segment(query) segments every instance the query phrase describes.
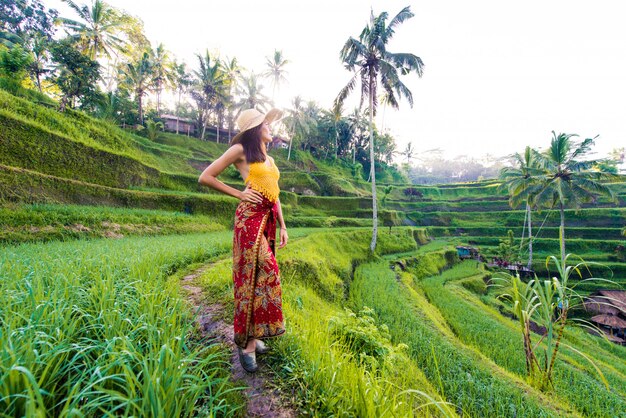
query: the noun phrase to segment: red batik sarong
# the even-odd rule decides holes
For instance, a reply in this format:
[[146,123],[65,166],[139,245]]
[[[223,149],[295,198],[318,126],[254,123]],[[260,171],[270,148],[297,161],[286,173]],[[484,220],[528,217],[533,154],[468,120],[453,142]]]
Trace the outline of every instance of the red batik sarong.
[[236,345],[245,348],[250,338],[260,339],[278,336],[285,332],[282,310],[282,301],[279,271],[275,256],[276,219],[277,205],[265,198],[261,204],[257,204],[243,201],[238,205],[235,216],[233,247],[234,312],[234,337]]

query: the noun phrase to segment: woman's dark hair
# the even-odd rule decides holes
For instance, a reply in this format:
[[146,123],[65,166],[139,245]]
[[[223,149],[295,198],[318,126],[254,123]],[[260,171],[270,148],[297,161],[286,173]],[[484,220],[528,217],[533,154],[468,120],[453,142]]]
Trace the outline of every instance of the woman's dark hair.
[[247,130],[243,132],[241,137],[240,142],[243,147],[246,158],[247,163],[261,162],[265,162],[265,155],[262,150],[261,132],[263,124],[257,126]]

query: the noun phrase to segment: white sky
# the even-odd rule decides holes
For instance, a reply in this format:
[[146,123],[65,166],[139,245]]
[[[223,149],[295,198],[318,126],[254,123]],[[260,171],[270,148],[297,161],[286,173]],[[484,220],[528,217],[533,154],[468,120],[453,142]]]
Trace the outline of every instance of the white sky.
[[[391,17],[408,4],[416,16],[400,25],[388,46],[390,52],[411,52],[421,57],[425,64],[423,79],[412,74],[403,78],[413,93],[415,104],[412,109],[406,101],[400,102],[400,110],[386,109],[379,108],[378,126],[384,125],[394,136],[401,151],[409,141],[418,150],[441,148],[447,158],[463,155],[478,157],[488,154],[499,156],[522,150],[527,145],[542,148],[548,147],[552,131],[578,134],[582,137],[600,135],[595,148],[599,156],[605,156],[611,149],[626,146],[626,25],[621,1],[542,0],[510,1],[486,0],[370,1],[348,0],[289,1],[185,0],[107,0],[110,4],[143,19],[148,40],[155,45],[161,41],[178,59],[195,68],[195,55],[206,50],[237,58],[243,66],[258,73],[265,70],[265,58],[278,48],[291,63],[287,68],[289,83],[281,88],[276,103],[285,108],[296,94],[327,108],[351,76],[341,65],[338,52],[350,36],[357,37],[368,21],[371,6],[376,14],[386,10]],[[45,4],[67,15],[67,8],[57,0],[44,0]],[[268,80],[264,92],[271,97],[272,91]],[[75,0],[80,4],[91,0]]]

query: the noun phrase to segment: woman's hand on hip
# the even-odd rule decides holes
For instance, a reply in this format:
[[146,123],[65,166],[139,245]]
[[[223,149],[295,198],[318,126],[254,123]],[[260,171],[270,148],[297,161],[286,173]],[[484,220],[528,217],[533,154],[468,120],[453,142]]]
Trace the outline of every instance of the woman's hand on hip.
[[243,201],[247,202],[260,204],[263,200],[263,195],[255,190],[252,189],[248,187],[246,187],[246,188],[241,194],[240,200]]
[[288,240],[288,236],[286,228],[281,228],[280,231],[280,240],[279,249],[285,247],[287,244]]

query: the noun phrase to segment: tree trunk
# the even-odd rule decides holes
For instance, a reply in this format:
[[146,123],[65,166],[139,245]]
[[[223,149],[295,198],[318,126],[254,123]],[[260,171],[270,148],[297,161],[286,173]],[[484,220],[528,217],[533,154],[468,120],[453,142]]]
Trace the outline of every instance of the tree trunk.
[[216,130],[216,142],[219,143],[220,143],[220,121],[221,117],[219,111],[217,117]]
[[527,267],[530,271],[531,268],[532,270],[533,247],[532,249],[532,228],[531,213],[531,209],[529,204],[527,200],[526,204],[528,223],[528,233],[529,245],[528,243],[529,251],[529,258]]
[[206,112],[202,117],[202,133],[200,136],[200,140],[203,141],[204,141],[204,133],[206,130]]
[[293,135],[292,136],[292,137],[289,143],[288,158],[288,162],[290,159],[291,152],[292,146],[292,144],[294,140]]
[[560,202],[560,224],[559,235],[561,254],[561,264],[563,268],[565,264],[565,249],[564,226],[564,220],[565,222],[564,215],[564,206],[562,202]]
[[205,109],[205,112],[203,116],[202,125],[202,130],[200,139],[203,140],[205,135],[206,127],[208,116],[208,109]]
[[335,161],[338,157],[338,137],[337,124],[335,121]]
[[376,193],[375,170],[374,136],[373,135],[373,86],[374,82],[372,74],[370,75],[368,95],[369,93],[369,118],[370,140],[370,154],[371,168],[370,173],[372,188],[372,205],[373,213],[372,211],[373,226],[372,237],[370,249],[373,254],[376,248],[377,232],[377,197]]
[[160,85],[158,88],[157,86],[156,96],[157,102],[156,106],[157,116],[161,117],[160,116],[160,102],[161,90]]
[[180,111],[181,93],[180,89],[179,91],[178,98],[178,103],[176,109],[176,115],[177,119],[176,124],[176,133],[178,136],[179,132],[179,127]]
[[67,97],[65,96],[63,96],[59,104],[59,110],[60,112],[64,112],[66,108],[68,101]]
[[138,98],[139,116],[140,123],[142,126],[144,122],[143,119],[143,109],[142,98],[142,94],[140,93],[138,94]]

